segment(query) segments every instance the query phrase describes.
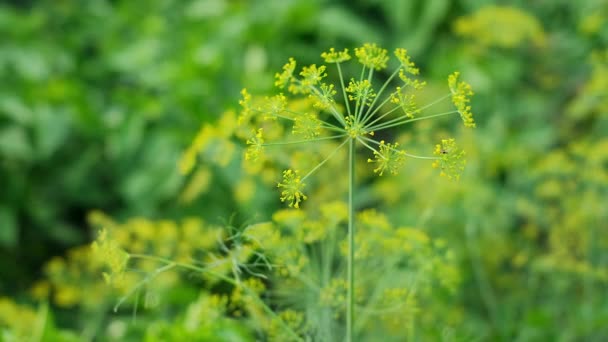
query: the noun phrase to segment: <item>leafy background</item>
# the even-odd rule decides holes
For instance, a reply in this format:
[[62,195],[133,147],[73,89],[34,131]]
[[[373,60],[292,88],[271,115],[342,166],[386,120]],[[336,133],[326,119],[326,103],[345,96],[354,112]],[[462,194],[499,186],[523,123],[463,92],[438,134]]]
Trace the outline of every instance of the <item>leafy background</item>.
[[[47,1],[6,1],[0,7],[0,253],[0,292],[2,296],[0,327],[12,329],[6,318],[13,304],[39,310],[45,303],[32,299],[30,288],[46,276],[44,265],[54,258],[66,258],[74,247],[88,244],[94,236],[86,217],[91,210],[100,210],[120,222],[133,217],[176,220],[195,215],[215,223],[234,215],[243,222],[254,217],[266,218],[281,206],[273,188],[258,190],[259,201],[244,202],[238,195],[238,162],[203,164],[211,179],[206,186],[192,190],[192,176],[180,175],[179,158],[203,123],[215,124],[224,112],[237,109],[240,88],[270,93],[274,74],[291,55],[303,64],[318,63],[318,55],[329,47],[354,47],[371,41],[387,48],[406,47],[430,83],[443,81],[452,69],[460,70],[476,92],[473,102],[478,127],[474,132],[456,131],[455,136],[466,144],[468,168],[460,183],[452,184],[436,177],[426,164],[412,163],[396,178],[384,178],[362,185],[360,207],[372,206],[387,214],[395,224],[418,226],[434,237],[443,238],[456,253],[462,282],[445,307],[422,308],[438,316],[449,311],[461,317],[461,325],[444,329],[437,339],[526,341],[559,340],[601,341],[608,338],[607,264],[608,188],[608,4],[605,0],[561,1],[500,1],[465,0],[409,1],[390,0],[326,1],[227,1],[223,0]],[[91,336],[110,339],[110,309],[84,310],[78,304],[66,307],[50,301],[56,328],[75,338],[82,338],[90,316],[101,317]],[[414,146],[424,146],[433,132],[448,129],[438,121],[403,132]],[[138,325],[131,336],[144,336],[147,325]],[[241,327],[228,322],[224,330],[238,332]],[[187,292],[192,286],[185,282],[174,287]],[[149,319],[169,320],[166,311]]]

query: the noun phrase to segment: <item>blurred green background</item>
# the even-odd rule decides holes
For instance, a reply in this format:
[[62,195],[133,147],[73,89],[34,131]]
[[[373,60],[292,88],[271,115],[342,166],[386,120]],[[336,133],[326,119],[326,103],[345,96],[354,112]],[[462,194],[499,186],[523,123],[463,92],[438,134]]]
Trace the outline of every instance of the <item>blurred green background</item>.
[[[28,289],[44,276],[44,263],[92,240],[86,214],[95,208],[120,221],[137,216],[174,219],[194,215],[213,221],[237,213],[267,215],[280,206],[272,188],[261,203],[243,208],[234,194],[235,180],[218,165],[212,165],[213,182],[195,200],[178,200],[191,179],[180,174],[177,165],[181,155],[203,123],[215,123],[225,110],[237,109],[242,87],[259,93],[272,92],[273,76],[290,56],[305,64],[319,62],[319,54],[331,47],[351,49],[369,41],[390,49],[406,47],[428,80],[442,82],[452,70],[459,70],[477,93],[472,101],[478,127],[473,133],[457,131],[456,137],[464,142],[469,158],[467,171],[457,186],[418,174],[413,166],[398,187],[402,195],[390,200],[382,200],[382,191],[369,190],[367,200],[400,224],[416,224],[434,236],[443,237],[458,254],[462,283],[452,303],[464,318],[460,329],[448,332],[461,340],[546,341],[605,341],[608,337],[608,148],[608,0],[485,1],[481,0],[232,1],[224,0],[42,1],[5,1],[0,4],[0,256],[0,296],[33,306]],[[60,328],[78,330],[77,309],[56,308]]]

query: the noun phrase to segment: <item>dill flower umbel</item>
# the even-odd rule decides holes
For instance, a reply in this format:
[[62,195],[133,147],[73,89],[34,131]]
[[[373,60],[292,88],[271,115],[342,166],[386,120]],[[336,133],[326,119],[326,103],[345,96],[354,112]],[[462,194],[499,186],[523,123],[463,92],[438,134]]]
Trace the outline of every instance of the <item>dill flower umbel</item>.
[[464,158],[465,152],[457,147],[454,139],[443,139],[440,144],[437,144],[433,153],[440,158],[433,163],[433,168],[441,168],[441,175],[446,177],[449,179],[459,179],[461,173],[464,169],[466,162]]
[[290,169],[283,172],[283,182],[279,183],[276,187],[282,188],[281,195],[281,201],[283,202],[288,201],[290,207],[299,208],[300,202],[307,199],[307,197],[302,191],[305,185],[302,181],[299,175],[299,171],[294,171]]
[[129,257],[129,254],[121,248],[117,242],[108,237],[108,232],[106,229],[102,229],[99,233],[97,240],[93,242],[91,247],[94,255],[100,260],[102,260],[108,267],[109,271],[103,273],[104,278],[109,285],[121,280],[124,275]]
[[[346,145],[368,149],[372,153],[369,162],[375,164],[374,173],[381,176],[387,173],[394,175],[398,174],[406,159],[411,158],[433,160],[435,168],[441,166],[442,174],[457,180],[462,169],[464,153],[436,154],[430,157],[407,153],[395,142],[378,141],[373,138],[377,132],[417,121],[457,114],[461,117],[465,127],[472,128],[476,126],[470,104],[473,93],[470,85],[461,79],[457,71],[448,76],[448,93],[434,102],[421,106],[417,102],[417,94],[427,83],[419,79],[420,70],[412,60],[406,49],[399,48],[394,51],[394,68],[392,74],[378,86],[376,72],[388,68],[391,60],[388,51],[374,44],[367,43],[355,49],[355,61],[363,67],[358,77],[346,78],[341,65],[352,60],[348,48],[338,52],[334,47],[320,55],[327,64],[333,64],[332,68],[316,64],[302,67],[300,73],[296,72],[297,62],[291,57],[276,76],[275,85],[280,89],[287,89],[289,95],[281,93],[277,95],[256,100],[244,88],[242,92],[240,124],[254,126],[254,135],[247,140],[248,147],[244,158],[248,160],[257,160],[261,150],[265,147],[333,140],[341,142],[335,150],[303,176],[289,168],[283,172],[283,179],[277,186],[281,192],[280,199],[291,207],[299,208],[301,202],[307,198],[302,191],[305,180],[320,168],[325,162]],[[261,133],[268,120],[290,123],[295,140],[277,141],[262,138]],[[450,97],[456,109],[451,111],[421,116],[422,112]],[[291,109],[290,103],[303,98],[312,101],[312,109],[303,111]],[[327,83],[328,75],[332,70],[337,72],[339,81],[335,84]]]

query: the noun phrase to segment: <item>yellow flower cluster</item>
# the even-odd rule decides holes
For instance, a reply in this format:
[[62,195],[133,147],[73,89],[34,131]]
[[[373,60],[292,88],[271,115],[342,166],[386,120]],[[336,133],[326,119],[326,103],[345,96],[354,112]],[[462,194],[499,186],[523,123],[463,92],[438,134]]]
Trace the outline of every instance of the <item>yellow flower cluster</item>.
[[323,83],[319,88],[319,93],[316,95],[311,94],[309,97],[314,103],[314,107],[324,110],[331,108],[331,106],[335,104],[334,95],[337,94],[333,84],[327,84]]
[[[526,209],[526,215],[532,217],[530,222],[538,222],[536,229],[548,229],[548,250],[537,256],[529,256],[531,265],[537,270],[552,274],[565,274],[572,284],[583,283],[590,279],[604,284],[608,283],[608,270],[588,256],[591,250],[597,253],[608,248],[608,238],[602,233],[603,227],[598,218],[598,213],[604,212],[605,193],[608,188],[608,170],[604,166],[608,164],[608,138],[594,139],[590,137],[581,141],[577,141],[562,149],[551,151],[535,164],[530,175],[534,181],[535,189],[530,195],[534,201]],[[561,205],[549,211],[541,209],[553,205],[557,199]],[[531,237],[537,239],[537,234]]]
[[[209,161],[219,166],[224,167],[229,163],[232,158],[235,148],[235,144],[229,140],[234,133],[237,125],[236,115],[232,112],[226,112],[221,118],[217,125],[211,124],[204,124],[196,135],[191,144],[184,152],[179,162],[179,169],[182,174],[188,174],[194,169],[198,155],[203,155]],[[242,102],[247,106],[251,96],[244,91],[245,98]]]
[[276,78],[275,85],[276,86],[282,89],[283,88],[291,83],[296,66],[296,62],[293,58],[289,58],[289,61],[283,67],[283,71],[280,73],[276,73],[275,78]]
[[[399,48],[394,51],[394,58],[398,63],[390,77],[379,87],[374,87],[374,71],[386,68],[389,60],[388,52],[374,44],[365,44],[354,51],[359,62],[365,66],[359,78],[345,79],[340,64],[350,59],[347,49],[339,53],[333,48],[321,54],[325,62],[335,64],[340,83],[332,84],[322,82],[327,77],[326,66],[314,64],[305,66],[296,74],[296,62],[292,57],[283,67],[283,71],[276,74],[276,85],[281,89],[286,87],[292,95],[305,95],[287,100],[282,94],[272,97],[266,97],[261,103],[243,90],[241,104],[243,112],[238,122],[249,131],[246,141],[248,146],[244,160],[256,160],[264,146],[275,146],[272,150],[282,150],[283,154],[288,153],[289,146],[313,142],[326,146],[333,146],[320,141],[341,140],[324,158],[319,158],[316,166],[309,163],[293,165],[283,172],[283,179],[277,186],[281,192],[280,200],[297,209],[306,198],[302,190],[305,180],[331,159],[339,155],[338,151],[352,142],[354,152],[359,145],[369,149],[373,154],[370,162],[376,163],[375,173],[382,176],[386,171],[395,175],[407,157],[422,159],[442,159],[428,156],[417,156],[398,149],[398,145],[375,140],[374,135],[379,131],[417,121],[449,115],[460,115],[466,127],[476,127],[471,110],[470,99],[473,93],[469,84],[459,80],[459,73],[452,74],[448,79],[450,93],[426,106],[418,107],[415,92],[420,90],[427,84],[416,77],[420,72],[405,49]],[[419,117],[420,111],[451,97],[457,110]],[[255,172],[261,174],[261,170],[271,170],[273,162],[285,165],[285,158],[273,158],[264,158],[264,166],[258,166]],[[313,155],[321,149],[306,148],[293,151],[293,156],[301,156],[308,152]],[[301,104],[305,98],[313,108],[299,109],[293,104]],[[309,169],[305,176],[299,178],[295,169]],[[291,128],[291,132],[297,139],[286,138],[283,133],[288,132],[287,126]],[[261,140],[260,127],[266,135]],[[340,103],[336,96],[339,92],[342,96]],[[391,118],[386,116],[396,112],[396,117]],[[271,131],[275,139],[266,136]],[[258,133],[251,138],[251,130]],[[293,157],[292,161],[306,159]]]
[[476,127],[471,110],[470,101],[470,97],[474,94],[470,85],[463,81],[459,81],[460,72],[455,72],[448,77],[448,83],[450,90],[452,94],[452,101],[456,107],[464,123],[465,127],[469,127],[472,128]]
[[41,334],[43,331],[36,331],[37,314],[33,309],[27,306],[18,304],[6,297],[0,297],[0,331],[3,341],[22,341],[39,340],[42,336],[34,336],[37,334]]
[[573,118],[578,119],[596,114],[605,116],[608,112],[608,49],[601,51],[595,51],[592,55],[590,63],[591,69],[588,80],[584,83],[576,97],[568,104],[567,113]]
[[294,124],[291,132],[295,135],[301,136],[303,138],[309,140],[313,139],[321,135],[321,122],[314,113],[305,113],[298,116],[294,119]]
[[442,139],[441,143],[435,146],[434,154],[439,157],[433,164],[433,168],[441,168],[441,176],[445,176],[449,179],[454,179],[458,180],[464,168],[466,161],[464,158],[465,152],[457,147],[454,139]]
[[386,68],[388,60],[387,50],[379,47],[375,44],[366,43],[361,47],[355,49],[355,54],[358,59],[360,63],[369,68],[377,70],[381,70]]
[[102,229],[99,233],[97,238],[91,246],[94,258],[103,262],[109,270],[103,273],[105,281],[109,284],[113,284],[118,281],[119,282],[124,278],[124,274],[129,257],[128,253],[122,249],[116,241],[109,238],[107,229]]
[[352,101],[356,101],[358,102],[365,101],[365,104],[371,104],[376,95],[375,94],[370,81],[366,79],[359,81],[355,81],[353,78],[349,83],[348,87],[346,88],[346,92],[349,93],[349,99]]
[[401,106],[402,109],[406,117],[410,118],[414,118],[415,114],[419,114],[420,110],[417,105],[415,101],[415,94],[411,93],[406,93],[402,87],[396,87],[395,92],[391,94],[391,103]]
[[300,202],[307,199],[307,197],[302,191],[306,184],[301,181],[301,177],[299,175],[299,171],[295,171],[288,169],[283,172],[283,182],[278,183],[277,187],[282,188],[280,200],[283,202],[288,201],[290,207],[299,208]]
[[323,78],[327,76],[327,74],[325,71],[326,67],[322,65],[318,67],[314,64],[307,67],[305,65],[299,75],[302,76],[301,82],[304,87],[308,88],[308,87],[317,85]]
[[538,46],[544,46],[546,39],[545,34],[540,22],[533,16],[516,7],[488,5],[481,8],[471,15],[462,17],[457,20],[454,25],[454,30],[458,35],[471,38],[483,46],[495,46],[505,48],[514,48],[527,42],[531,42]]
[[277,119],[277,117],[283,114],[286,108],[287,102],[286,97],[281,93],[271,97],[266,97],[262,107],[257,110],[264,112],[266,119]]
[[343,51],[337,51],[336,52],[334,48],[329,48],[331,49],[327,52],[322,52],[321,56],[325,61],[327,63],[339,63],[347,61],[351,59],[351,57],[348,52],[348,49],[344,49]]
[[374,159],[368,159],[368,162],[377,164],[377,167],[373,171],[380,176],[382,176],[386,170],[387,171],[392,174],[397,174],[403,166],[405,162],[405,151],[398,149],[399,145],[398,143],[390,144],[391,143],[386,144],[382,139],[379,146],[379,151],[374,151]]
[[245,158],[247,160],[257,161],[259,158],[263,150],[263,145],[264,141],[262,133],[263,133],[263,128],[260,128],[254,136],[246,142],[249,146],[246,151]]
[[410,57],[407,53],[407,50],[402,48],[397,48],[395,51],[395,55],[403,67],[404,68],[403,70],[408,73],[414,75],[418,75],[419,73],[419,69],[415,66],[415,62],[411,61]]

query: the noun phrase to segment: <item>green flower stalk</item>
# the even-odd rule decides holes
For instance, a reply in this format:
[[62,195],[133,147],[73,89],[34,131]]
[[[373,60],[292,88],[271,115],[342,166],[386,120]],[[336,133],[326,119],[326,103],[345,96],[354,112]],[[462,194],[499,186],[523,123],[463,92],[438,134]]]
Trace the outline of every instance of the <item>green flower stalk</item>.
[[[316,166],[300,177],[300,170],[287,169],[283,173],[283,180],[276,185],[280,191],[280,200],[295,208],[299,208],[308,197],[305,193],[305,181],[336,153],[347,145],[349,158],[348,227],[349,244],[347,278],[346,340],[351,342],[354,338],[355,314],[354,298],[355,276],[354,272],[355,228],[354,219],[355,165],[356,152],[358,148],[367,149],[371,154],[367,161],[374,166],[373,172],[379,176],[386,174],[397,175],[408,158],[433,160],[433,167],[440,169],[442,175],[450,179],[458,179],[464,168],[464,152],[456,146],[454,139],[444,139],[436,147],[433,155],[425,156],[414,155],[403,150],[398,143],[373,139],[377,132],[422,120],[452,115],[460,115],[465,127],[476,127],[469,101],[473,93],[469,84],[459,79],[459,73],[455,72],[448,77],[449,92],[438,100],[421,107],[416,101],[416,94],[427,84],[418,79],[419,71],[405,49],[399,48],[394,51],[395,63],[393,72],[379,87],[375,86],[375,73],[386,69],[390,61],[388,51],[371,43],[355,49],[355,58],[362,66],[359,76],[346,79],[341,66],[352,59],[348,49],[337,51],[333,48],[320,55],[325,63],[335,65],[331,68],[315,64],[303,67],[300,73],[296,72],[297,62],[292,57],[275,76],[275,86],[290,93],[289,97],[281,93],[258,102],[252,101],[249,93],[244,88],[240,122],[249,122],[252,117],[257,117],[259,123],[269,120],[282,120],[291,124],[291,132],[298,138],[294,141],[278,142],[265,142],[262,128],[254,130],[247,143],[246,159],[256,161],[266,148],[290,144],[301,144],[327,140],[341,141],[337,148]],[[310,98],[316,111],[301,112],[289,110],[288,102],[299,98]],[[455,110],[422,116],[422,111],[448,98],[452,100]],[[338,73],[339,84],[331,84],[326,81],[330,69]]]

